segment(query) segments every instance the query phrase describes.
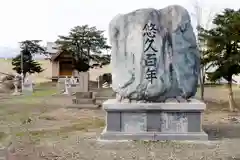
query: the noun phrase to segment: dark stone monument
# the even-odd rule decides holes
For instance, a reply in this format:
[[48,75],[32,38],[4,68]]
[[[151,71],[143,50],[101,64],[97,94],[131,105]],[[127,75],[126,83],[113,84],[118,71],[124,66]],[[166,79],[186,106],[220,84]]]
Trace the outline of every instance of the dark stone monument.
[[106,126],[101,135],[101,139],[110,140],[204,140],[208,140],[208,135],[202,130],[201,123],[201,117],[202,113],[206,107],[204,103],[193,98],[197,90],[199,70],[200,70],[200,56],[197,48],[196,39],[191,24],[190,17],[186,9],[177,5],[173,5],[159,10],[151,9],[140,9],[130,13],[116,16],[110,23],[109,29],[110,33],[110,40],[112,47],[112,88],[117,94],[116,98],[107,100],[102,104],[103,108],[106,112]]

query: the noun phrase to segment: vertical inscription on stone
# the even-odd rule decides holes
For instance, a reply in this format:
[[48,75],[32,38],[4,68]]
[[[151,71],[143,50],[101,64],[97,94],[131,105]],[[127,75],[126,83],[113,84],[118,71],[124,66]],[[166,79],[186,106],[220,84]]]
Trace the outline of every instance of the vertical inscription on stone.
[[146,126],[147,120],[146,120],[147,118],[146,113],[122,113],[121,122],[121,128],[122,132],[131,132],[129,133],[136,132],[145,132],[147,127]]
[[157,79],[156,74],[157,61],[156,52],[158,52],[158,50],[154,47],[155,43],[156,33],[157,33],[157,29],[156,25],[150,22],[146,24],[145,25],[143,29],[143,36],[145,41],[144,42],[145,63],[146,69],[146,77],[145,77],[152,85],[153,80],[156,79]]
[[188,122],[186,113],[169,112],[169,113],[164,112],[162,113],[161,114],[161,132],[165,132],[170,133],[174,132],[183,133],[188,132]]

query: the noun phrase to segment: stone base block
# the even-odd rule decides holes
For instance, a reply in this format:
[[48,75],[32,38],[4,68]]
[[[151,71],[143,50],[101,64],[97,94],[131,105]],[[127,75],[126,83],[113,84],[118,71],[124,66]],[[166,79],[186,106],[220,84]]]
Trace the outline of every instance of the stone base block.
[[147,140],[152,141],[171,140],[208,140],[208,136],[205,132],[195,133],[164,133],[166,134],[159,132],[153,132],[137,133],[133,133],[115,132],[107,132],[103,131],[100,138],[106,140]]
[[89,99],[83,98],[85,99],[72,99],[73,104],[95,104],[96,100],[94,99]]
[[75,93],[76,99],[87,98],[94,98],[94,93],[92,92],[77,92]]
[[204,103],[195,99],[191,99],[190,102],[182,103],[171,102],[163,103],[131,103],[117,102],[114,98],[106,101],[102,104],[103,108],[106,112],[106,125],[105,129],[102,133],[100,138],[106,140],[208,140],[208,135],[202,131],[201,118],[202,113],[206,107]]
[[94,104],[71,104],[73,105],[69,105],[65,106],[65,108],[78,109],[90,109],[92,110],[97,109],[101,109],[99,107],[101,106]]

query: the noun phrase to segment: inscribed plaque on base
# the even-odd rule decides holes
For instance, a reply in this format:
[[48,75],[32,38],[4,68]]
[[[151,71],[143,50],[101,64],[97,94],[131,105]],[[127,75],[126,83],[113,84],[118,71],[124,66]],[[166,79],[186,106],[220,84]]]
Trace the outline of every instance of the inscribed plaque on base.
[[161,113],[161,132],[166,132],[170,133],[174,132],[183,133],[188,132],[188,121],[186,113],[172,112],[168,113],[165,112]]
[[146,113],[122,113],[121,123],[122,125],[121,127],[123,132],[145,132],[147,129],[146,124],[147,118]]

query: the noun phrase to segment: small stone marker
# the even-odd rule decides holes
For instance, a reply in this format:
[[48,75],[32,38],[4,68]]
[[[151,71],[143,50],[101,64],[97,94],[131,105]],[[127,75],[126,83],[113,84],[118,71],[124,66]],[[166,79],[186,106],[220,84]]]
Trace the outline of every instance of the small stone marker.
[[18,75],[15,75],[13,83],[14,85],[14,93],[13,91],[12,95],[20,95],[20,93],[18,89],[18,84],[19,80]]
[[62,94],[72,94],[78,91],[79,85],[79,78],[74,78],[72,75],[71,78],[66,77],[65,80],[65,92]]
[[78,76],[78,83],[77,88],[78,92],[89,92],[89,72],[79,72],[77,78]]
[[33,85],[32,80],[29,75],[28,73],[25,78],[23,83],[22,90],[24,94],[32,94],[33,90]]
[[64,81],[65,87],[65,92],[64,90],[63,94],[69,95],[70,81],[68,77],[66,75],[65,79],[65,83]]
[[72,76],[71,75],[70,82],[71,87],[75,87],[77,83],[76,84],[76,79]]

